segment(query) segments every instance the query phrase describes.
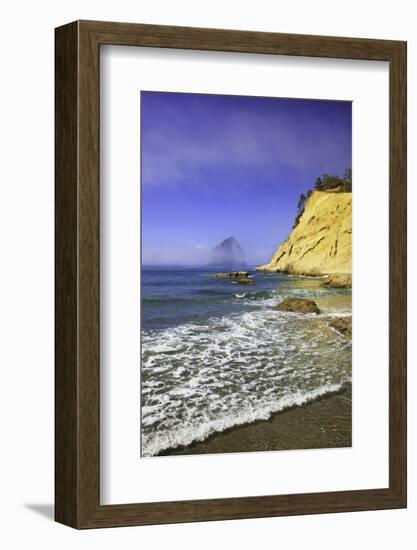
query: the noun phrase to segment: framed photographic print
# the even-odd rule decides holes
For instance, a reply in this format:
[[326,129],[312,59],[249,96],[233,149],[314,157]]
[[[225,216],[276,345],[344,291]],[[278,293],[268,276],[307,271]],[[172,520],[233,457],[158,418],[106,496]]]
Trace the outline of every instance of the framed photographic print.
[[406,43],[393,41],[85,21],[76,21],[56,30],[56,520],[76,529],[396,508],[406,507]]

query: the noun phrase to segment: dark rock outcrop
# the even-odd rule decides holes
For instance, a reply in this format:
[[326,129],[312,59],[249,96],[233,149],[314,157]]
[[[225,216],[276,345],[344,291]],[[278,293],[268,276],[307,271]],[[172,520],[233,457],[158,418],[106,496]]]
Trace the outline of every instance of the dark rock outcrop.
[[314,313],[319,314],[320,310],[317,305],[313,300],[301,298],[287,298],[275,307],[280,311],[290,312],[305,313]]
[[250,285],[250,284],[254,284],[257,282],[250,276],[250,272],[240,271],[234,271],[236,272],[217,273],[209,274],[210,276],[215,277],[228,279],[234,283]]
[[240,278],[247,278],[251,275],[250,274],[249,272],[241,271],[233,271],[235,272],[215,273],[209,275],[211,276],[225,278],[233,279]]
[[332,275],[324,282],[322,286],[326,286],[332,288],[352,288],[352,274],[338,274],[336,275]]
[[352,338],[352,319],[351,315],[346,317],[342,317],[335,320],[330,323],[330,326],[348,338]]
[[255,280],[251,278],[238,278],[237,281],[240,284],[244,284],[246,285],[251,284],[255,284]]

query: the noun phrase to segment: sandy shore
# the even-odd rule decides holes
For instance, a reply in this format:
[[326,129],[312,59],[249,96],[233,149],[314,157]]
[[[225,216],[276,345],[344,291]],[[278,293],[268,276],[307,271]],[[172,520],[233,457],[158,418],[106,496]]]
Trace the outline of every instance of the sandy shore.
[[160,455],[179,455],[260,451],[350,447],[352,443],[351,418],[351,384],[338,393],[323,398],[301,407],[294,407],[273,415],[270,419],[235,427],[220,433],[214,434],[202,442],[197,442],[189,446],[166,450]]

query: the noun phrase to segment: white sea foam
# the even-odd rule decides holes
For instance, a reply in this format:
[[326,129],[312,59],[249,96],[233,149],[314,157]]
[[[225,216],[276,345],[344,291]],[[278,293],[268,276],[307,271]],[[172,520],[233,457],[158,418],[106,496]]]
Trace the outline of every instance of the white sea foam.
[[329,278],[329,275],[294,275],[293,277],[297,278],[306,279],[318,280],[325,279]]
[[305,392],[298,391],[292,394],[286,395],[280,398],[275,401],[243,410],[237,414],[230,414],[226,412],[213,419],[208,418],[197,424],[192,422],[179,426],[174,430],[166,430],[145,439],[143,452],[144,456],[153,456],[168,448],[174,448],[180,446],[186,446],[196,441],[202,441],[212,434],[217,432],[221,432],[233,427],[253,422],[259,420],[267,420],[273,414],[294,406],[301,406],[320,397],[337,392],[341,389],[342,384],[327,384],[319,387],[313,390]]
[[301,405],[325,394],[337,391],[351,376],[351,343],[329,327],[328,320],[336,315],[330,312],[323,316],[280,313],[270,307],[270,299],[276,306],[276,297],[262,299],[262,307],[228,316],[208,319],[203,323],[188,323],[175,327],[158,330],[144,330],[142,336],[142,455],[152,456],[166,449],[204,439],[214,432],[222,431],[233,426],[268,418],[273,413],[294,405]]

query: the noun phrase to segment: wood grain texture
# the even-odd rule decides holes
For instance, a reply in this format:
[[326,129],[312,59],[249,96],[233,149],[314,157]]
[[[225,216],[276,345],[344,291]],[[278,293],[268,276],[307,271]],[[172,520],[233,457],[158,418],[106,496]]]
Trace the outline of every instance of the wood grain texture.
[[[214,520],[398,508],[406,507],[406,46],[404,42],[360,39],[115,23],[79,21],[56,29],[56,520],[76,528],[89,528]],[[100,434],[99,391],[100,387],[99,326],[100,312],[99,249],[100,162],[99,155],[99,53],[101,44],[110,44],[203,50],[388,61],[390,65],[390,361],[389,387],[390,397],[389,488],[323,493],[117,505],[100,506]]]
[[56,520],[69,525],[77,525],[78,489],[78,473],[77,448],[79,444],[77,424],[78,396],[77,385],[78,381],[77,364],[78,349],[77,328],[77,250],[78,230],[77,199],[78,171],[77,160],[78,138],[77,118],[78,102],[78,49],[77,45],[78,35],[77,23],[67,25],[64,32],[56,32],[55,72],[55,206],[55,516]]
[[389,422],[390,451],[389,455],[390,487],[406,504],[407,479],[406,474],[407,452],[407,436],[406,421],[407,403],[406,380],[407,352],[407,184],[407,100],[406,77],[407,66],[406,43],[402,47],[396,48],[390,63],[390,173],[389,206],[390,210],[389,239],[389,368],[390,385]]

